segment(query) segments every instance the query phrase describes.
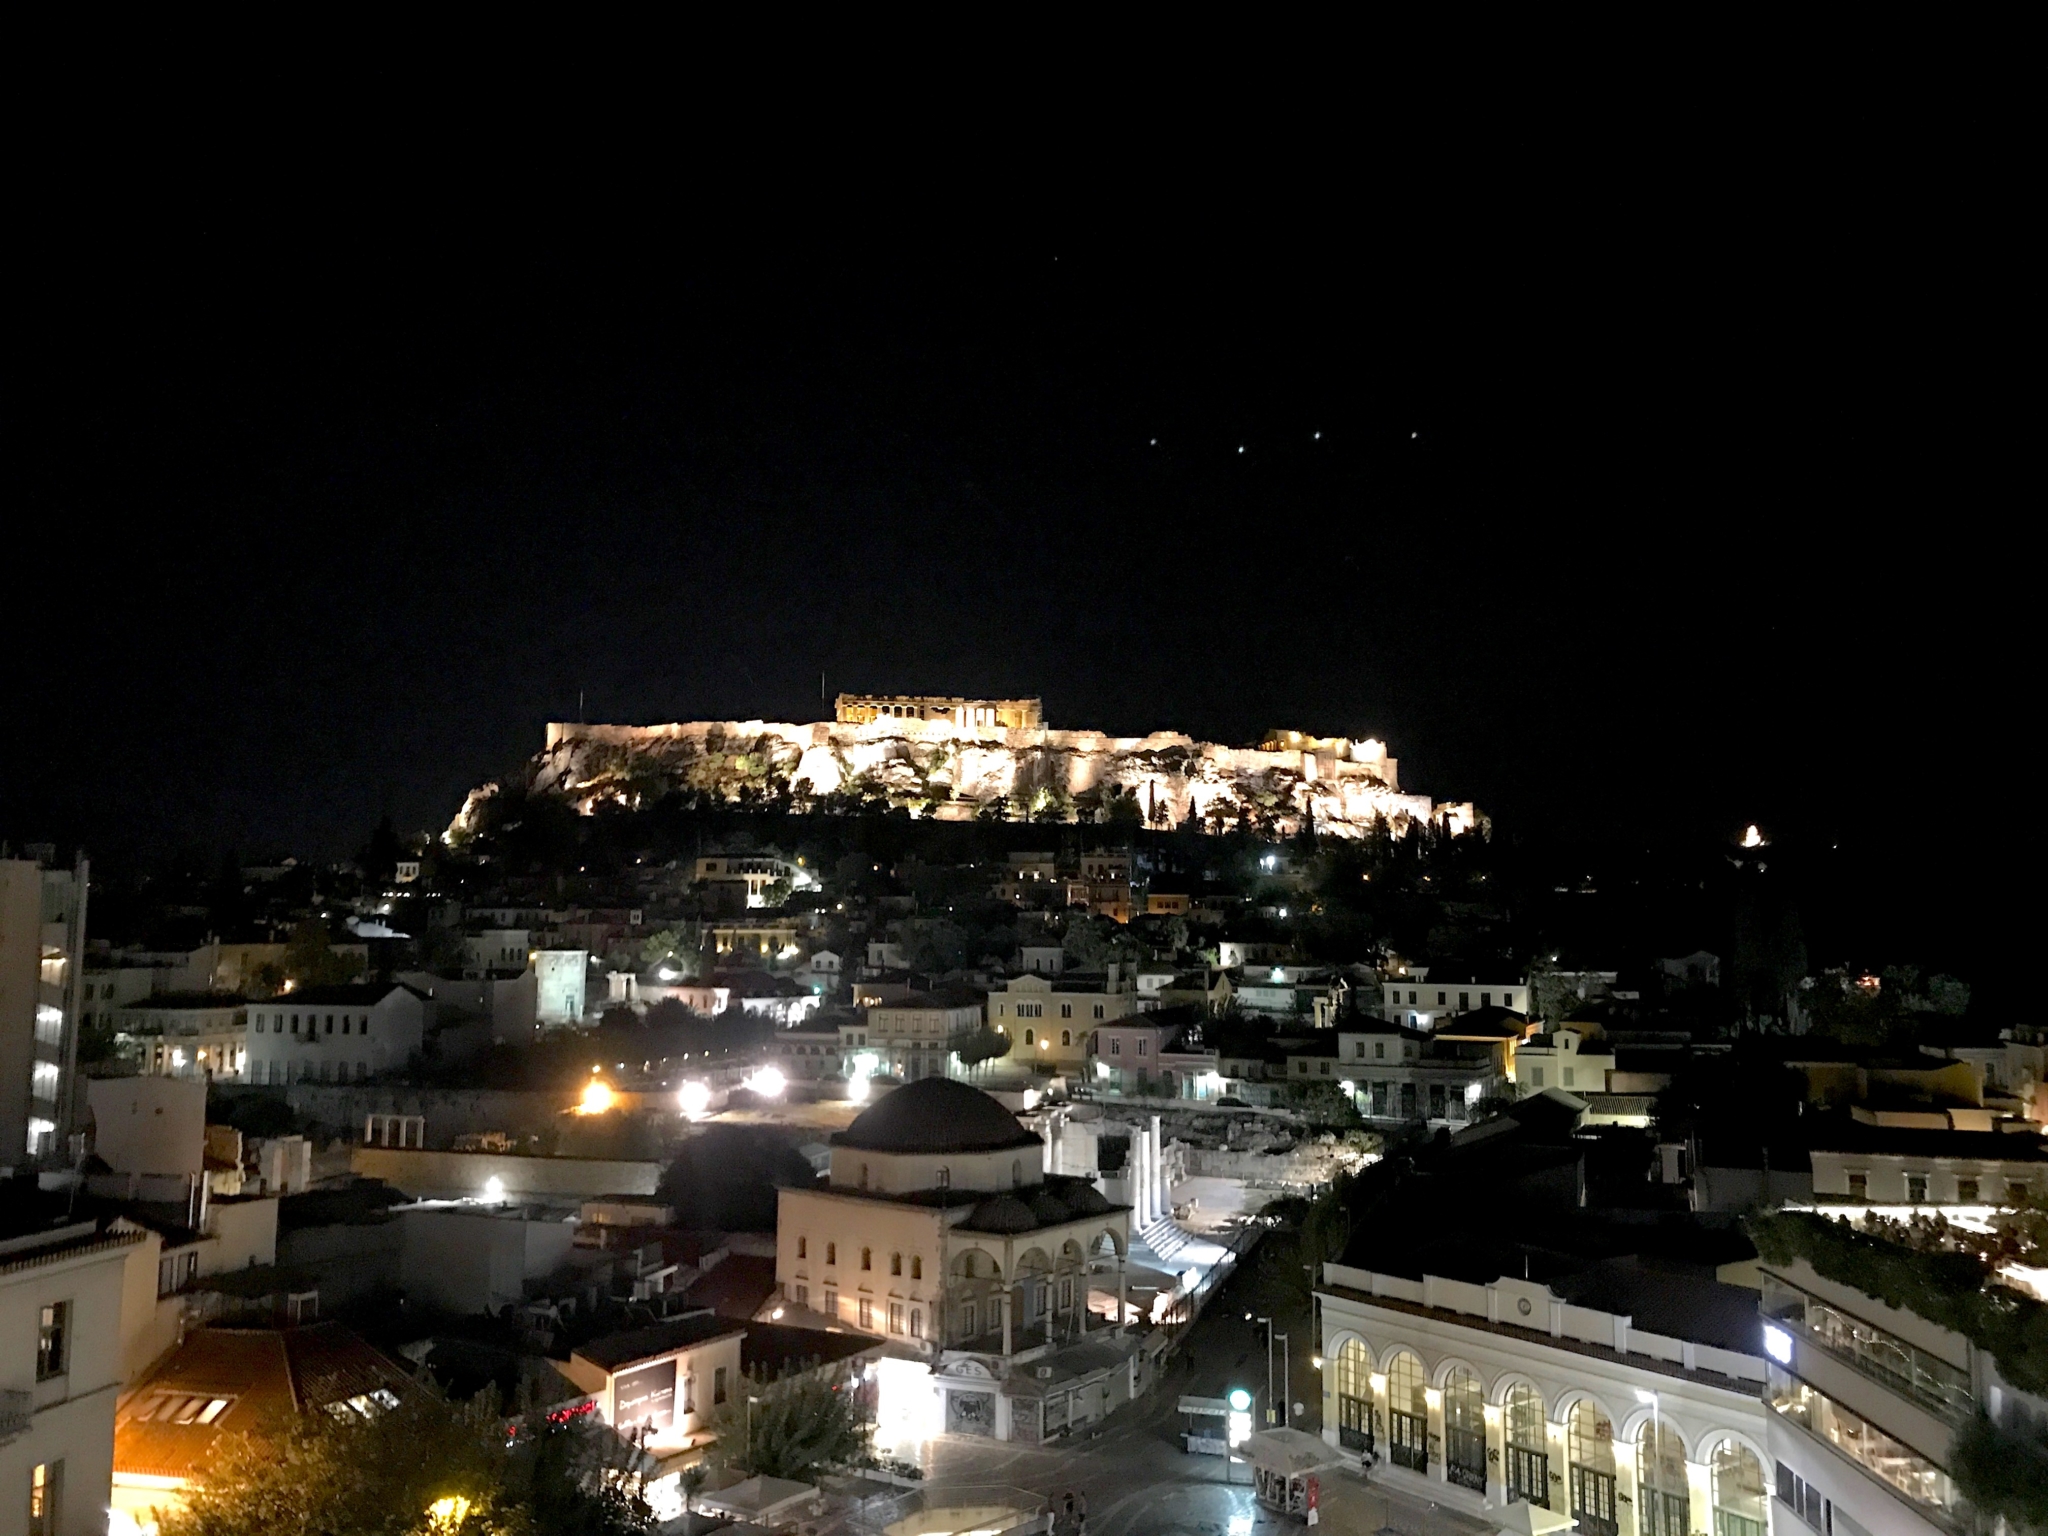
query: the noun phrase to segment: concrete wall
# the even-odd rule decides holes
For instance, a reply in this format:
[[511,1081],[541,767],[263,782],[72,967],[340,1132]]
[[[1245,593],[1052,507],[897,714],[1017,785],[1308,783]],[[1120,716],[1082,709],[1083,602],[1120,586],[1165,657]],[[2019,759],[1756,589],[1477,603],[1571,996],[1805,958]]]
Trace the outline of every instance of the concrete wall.
[[534,1157],[489,1153],[467,1153],[357,1146],[351,1149],[351,1170],[357,1174],[381,1179],[419,1199],[457,1199],[481,1197],[491,1177],[501,1179],[506,1198],[578,1201],[601,1194],[653,1195],[663,1167],[655,1161]]
[[207,1085],[201,1081],[144,1076],[89,1081],[88,1096],[95,1124],[94,1146],[98,1156],[119,1172],[197,1177],[203,1170]]

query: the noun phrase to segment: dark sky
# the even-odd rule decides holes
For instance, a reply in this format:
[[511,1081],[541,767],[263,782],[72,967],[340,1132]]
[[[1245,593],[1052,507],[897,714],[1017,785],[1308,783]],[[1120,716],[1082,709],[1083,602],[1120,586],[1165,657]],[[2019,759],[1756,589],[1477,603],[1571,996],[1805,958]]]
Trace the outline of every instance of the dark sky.
[[443,826],[467,787],[512,765],[585,695],[589,719],[817,718],[820,669],[830,689],[1042,694],[1052,723],[1252,738],[1269,725],[1385,737],[1410,789],[1479,803],[1523,827],[1710,828],[1753,819],[1861,838],[1986,835],[2018,800],[2015,719],[2030,712],[2027,544],[2038,387],[2019,388],[2005,288],[1963,229],[1940,257],[1815,226],[1732,227],[1706,221],[1554,233],[1502,222],[1463,243],[1387,259],[1382,238],[1116,246],[978,235],[885,250],[823,228],[782,247],[714,255],[709,234],[584,246],[187,223],[57,240],[36,255],[17,332],[11,749],[0,755],[0,835],[126,847],[346,853],[385,809],[405,828]]

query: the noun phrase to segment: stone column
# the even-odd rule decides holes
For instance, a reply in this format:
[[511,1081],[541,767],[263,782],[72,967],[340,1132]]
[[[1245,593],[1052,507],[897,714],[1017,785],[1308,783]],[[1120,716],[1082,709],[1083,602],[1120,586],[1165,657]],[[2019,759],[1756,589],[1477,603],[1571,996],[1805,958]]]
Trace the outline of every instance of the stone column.
[[1006,1357],[1013,1352],[1012,1329],[1012,1308],[1014,1289],[1013,1285],[1005,1284],[999,1293],[1002,1317],[1002,1332],[1003,1352]]
[[1153,1167],[1156,1184],[1157,1213],[1162,1217],[1171,1217],[1171,1192],[1163,1155],[1164,1146],[1161,1129],[1161,1118],[1156,1115],[1151,1118],[1151,1133],[1153,1148]]
[[1612,1441],[1617,1487],[1617,1520],[1620,1536],[1637,1536],[1640,1526],[1638,1517],[1639,1485],[1635,1444],[1616,1433]]
[[1135,1227],[1142,1228],[1149,1220],[1147,1209],[1147,1197],[1149,1186],[1147,1171],[1149,1148],[1147,1139],[1142,1130],[1131,1139],[1131,1149],[1128,1163],[1132,1220]]
[[1434,1482],[1445,1482],[1448,1450],[1442,1392],[1435,1388],[1426,1388],[1425,1393],[1426,1415],[1427,1477]]
[[1116,1324],[1119,1331],[1124,1325],[1127,1309],[1127,1258],[1120,1253],[1117,1257],[1117,1303]]

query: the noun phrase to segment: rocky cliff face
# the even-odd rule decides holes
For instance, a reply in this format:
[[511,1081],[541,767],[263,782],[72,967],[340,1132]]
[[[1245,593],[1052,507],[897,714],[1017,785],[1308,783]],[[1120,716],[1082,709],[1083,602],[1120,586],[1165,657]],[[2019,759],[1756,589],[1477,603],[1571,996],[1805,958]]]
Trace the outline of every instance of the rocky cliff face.
[[[1431,820],[1463,833],[1481,824],[1476,808],[1400,791],[1397,763],[1379,742],[1277,736],[1261,749],[1233,748],[1164,732],[1133,739],[1086,731],[960,727],[950,722],[883,719],[864,724],[733,721],[636,726],[552,724],[545,747],[527,766],[528,789],[564,795],[586,814],[605,801],[637,807],[675,789],[728,800],[758,799],[829,811],[886,805],[948,820],[994,815],[1123,820],[1164,829],[1192,819],[1218,831],[1247,819],[1290,836],[1311,820],[1318,831],[1340,836],[1360,836],[1381,816],[1397,830]],[[477,805],[497,788],[489,784],[472,793],[448,832],[457,841],[474,825]]]

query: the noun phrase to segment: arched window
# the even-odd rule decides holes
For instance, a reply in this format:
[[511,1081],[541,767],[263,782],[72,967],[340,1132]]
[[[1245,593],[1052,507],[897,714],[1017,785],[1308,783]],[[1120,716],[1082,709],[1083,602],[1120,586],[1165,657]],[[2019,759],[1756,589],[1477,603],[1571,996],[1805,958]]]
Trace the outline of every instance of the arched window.
[[872,1252],[870,1248],[864,1246],[861,1250],[860,1268],[864,1271],[869,1271],[872,1267]]
[[1765,1536],[1767,1528],[1764,1475],[1760,1461],[1751,1451],[1731,1440],[1724,1440],[1716,1449],[1711,1460],[1711,1485],[1715,1536]]
[[1388,1362],[1389,1440],[1394,1464],[1421,1473],[1427,1473],[1428,1418],[1425,1379],[1420,1360],[1412,1353],[1404,1350],[1394,1354]]
[[1643,1424],[1637,1435],[1638,1515],[1638,1536],[1687,1536],[1689,1529],[1689,1494],[1683,1445],[1676,1433],[1668,1427],[1660,1429],[1654,1417]]
[[922,1267],[921,1256],[913,1255],[911,1259],[911,1270],[910,1277],[914,1280],[922,1280]]
[[891,1275],[900,1277],[903,1272],[902,1253],[892,1253],[891,1260]]
[[826,1257],[825,1261],[827,1265],[836,1265],[836,1242],[829,1242],[826,1246]]
[[1024,1043],[1027,1047],[1033,1045],[1035,1040],[1035,1030],[1027,1028],[1024,1035]]
[[1487,1449],[1481,1384],[1475,1373],[1459,1365],[1447,1373],[1443,1389],[1445,1471],[1448,1482],[1484,1494],[1487,1480]]
[[1348,1339],[1339,1348],[1335,1362],[1335,1386],[1338,1408],[1340,1445],[1349,1450],[1370,1451],[1374,1448],[1374,1425],[1369,1353],[1358,1339]]
[[1528,1384],[1517,1384],[1509,1389],[1503,1400],[1504,1436],[1506,1447],[1508,1502],[1519,1498],[1539,1507],[1549,1508],[1548,1452],[1544,1409],[1541,1396]]
[[1070,1047],[1072,1044],[1072,1032],[1069,1030],[1062,1030],[1061,1035],[1061,1042],[1062,1047]]
[[796,1258],[801,1259],[807,1258],[807,1237],[799,1236],[797,1241]]
[[1615,1536],[1618,1531],[1616,1471],[1613,1449],[1613,1424],[1590,1400],[1580,1399],[1567,1415],[1567,1442],[1571,1511],[1578,1521],[1578,1529],[1590,1536]]
[[937,1188],[946,1189],[950,1187],[950,1168],[943,1166],[937,1170]]

